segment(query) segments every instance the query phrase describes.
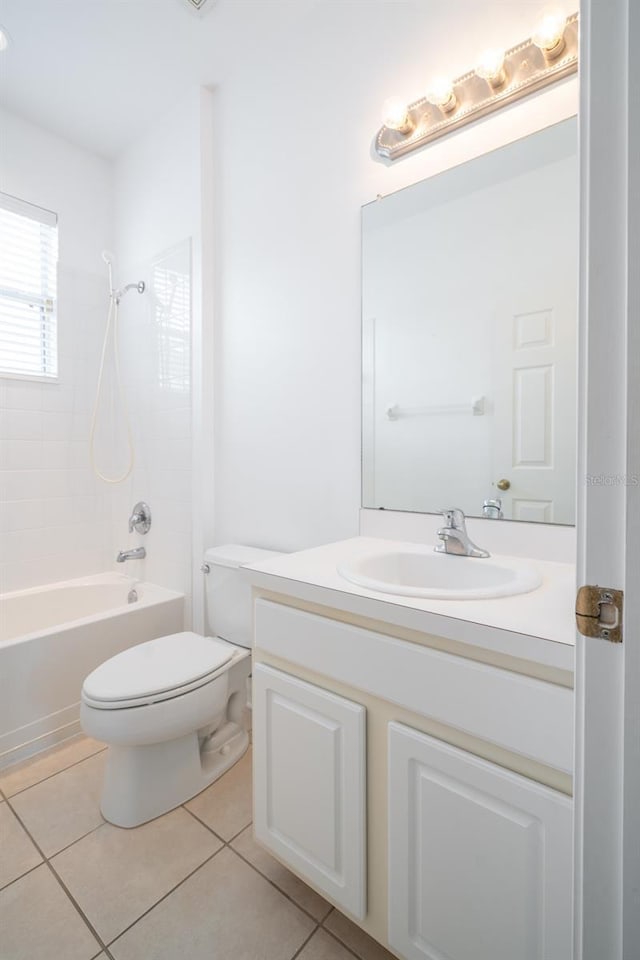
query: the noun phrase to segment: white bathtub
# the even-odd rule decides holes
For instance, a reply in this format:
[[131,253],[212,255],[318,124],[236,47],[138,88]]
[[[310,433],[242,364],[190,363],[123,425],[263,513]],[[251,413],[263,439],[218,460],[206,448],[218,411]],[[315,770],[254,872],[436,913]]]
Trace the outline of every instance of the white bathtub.
[[[85,676],[99,664],[121,650],[158,636],[182,630],[184,620],[183,595],[152,584],[136,582],[123,575],[109,573],[0,595],[0,768],[20,760],[78,732],[80,690]],[[137,591],[138,601],[127,602],[132,586]]]

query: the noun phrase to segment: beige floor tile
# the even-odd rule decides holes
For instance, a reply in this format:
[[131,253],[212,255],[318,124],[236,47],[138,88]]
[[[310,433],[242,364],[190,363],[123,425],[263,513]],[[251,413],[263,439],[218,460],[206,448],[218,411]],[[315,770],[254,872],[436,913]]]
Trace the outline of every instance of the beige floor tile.
[[262,848],[255,840],[253,836],[253,827],[251,825],[233,841],[232,847],[278,887],[303,909],[319,921],[325,918],[331,909],[331,905]]
[[55,857],[51,863],[103,941],[108,943],[222,846],[219,840],[181,808],[130,831],[106,824]]
[[99,753],[35,785],[13,797],[12,804],[28,830],[48,858],[104,822],[99,807],[106,753]]
[[354,960],[353,954],[322,929],[319,929],[313,936],[295,960]]
[[104,749],[106,745],[83,735],[79,735],[65,742],[61,745],[44,752],[25,762],[6,769],[0,776],[0,790],[9,797],[43,780]]
[[41,862],[43,859],[6,802],[2,802],[0,808],[0,888],[18,878]]
[[251,752],[250,748],[242,759],[217,781],[187,804],[185,806],[227,842],[246,827],[252,819]]
[[334,910],[324,922],[324,926],[329,930],[362,960],[395,960],[392,954],[369,936],[358,926],[338,911]]
[[196,960],[289,960],[315,927],[315,923],[230,850],[226,847],[112,945],[109,949],[117,960],[175,960],[181,958]]
[[99,954],[100,946],[47,866],[43,865],[15,882],[0,892],[0,957],[10,960],[89,960]]

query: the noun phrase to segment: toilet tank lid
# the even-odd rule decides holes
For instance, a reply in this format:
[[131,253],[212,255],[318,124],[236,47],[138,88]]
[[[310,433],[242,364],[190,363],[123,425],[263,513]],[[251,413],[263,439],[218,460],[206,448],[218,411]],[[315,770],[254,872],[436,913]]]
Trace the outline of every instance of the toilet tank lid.
[[272,557],[281,555],[279,551],[265,549],[248,546],[231,544],[208,548],[205,553],[205,561],[216,565],[235,568]]

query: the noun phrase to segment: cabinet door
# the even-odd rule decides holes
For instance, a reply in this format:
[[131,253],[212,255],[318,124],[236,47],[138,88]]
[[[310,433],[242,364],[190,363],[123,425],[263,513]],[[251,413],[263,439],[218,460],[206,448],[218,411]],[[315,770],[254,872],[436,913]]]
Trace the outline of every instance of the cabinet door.
[[257,840],[270,849],[298,875],[310,881],[356,918],[363,918],[366,910],[365,763],[365,707],[262,664],[257,664],[253,672],[254,827]]
[[572,801],[566,796],[397,723],[389,724],[389,944],[408,960],[572,960]]

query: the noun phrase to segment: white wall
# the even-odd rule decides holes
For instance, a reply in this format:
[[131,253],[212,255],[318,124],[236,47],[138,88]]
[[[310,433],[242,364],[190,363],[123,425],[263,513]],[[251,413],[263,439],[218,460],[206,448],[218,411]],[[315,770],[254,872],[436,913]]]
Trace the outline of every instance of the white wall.
[[109,562],[107,547],[109,492],[90,472],[88,456],[89,423],[108,299],[101,251],[112,244],[112,165],[4,111],[0,112],[0,190],[59,213],[59,382],[53,383],[0,378],[0,592],[102,571]]
[[[114,551],[143,543],[147,550],[147,560],[127,562],[128,573],[186,593],[185,609],[189,611],[192,592],[192,521],[202,524],[200,505],[193,511],[193,460],[191,342],[199,336],[201,309],[202,206],[201,175],[201,91],[195,90],[175,104],[117,159],[115,175],[115,246],[117,253],[117,285],[144,279],[148,290],[142,297],[132,292],[123,300],[120,329],[125,381],[136,448],[136,463],[132,476],[114,490],[112,540]],[[179,339],[170,339],[169,319],[154,269],[161,262],[174,275],[192,274],[190,314],[183,310],[172,331]],[[136,500],[148,501],[153,515],[152,530],[145,536],[127,534],[127,517]],[[122,448],[123,431],[121,422],[116,431],[119,463],[127,461]],[[195,351],[192,368],[198,368],[199,354]]]
[[517,43],[529,35],[542,3],[327,3],[294,11],[289,3],[269,3],[264,43],[250,43],[249,54],[229,68],[216,88],[214,117],[217,250],[215,535],[218,542],[233,541],[292,550],[357,534],[360,497],[360,211],[361,204],[576,112],[577,85],[574,80],[447,138],[389,168],[373,160],[370,151],[385,97],[395,93],[415,100],[432,75],[442,72],[455,76],[468,70],[483,47]]

